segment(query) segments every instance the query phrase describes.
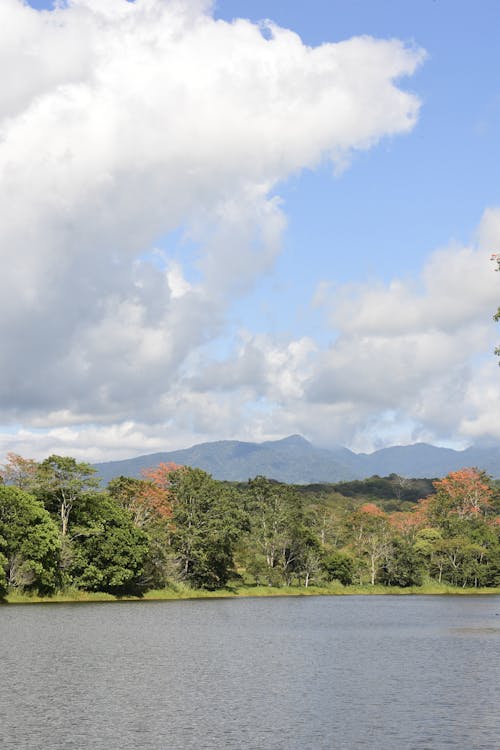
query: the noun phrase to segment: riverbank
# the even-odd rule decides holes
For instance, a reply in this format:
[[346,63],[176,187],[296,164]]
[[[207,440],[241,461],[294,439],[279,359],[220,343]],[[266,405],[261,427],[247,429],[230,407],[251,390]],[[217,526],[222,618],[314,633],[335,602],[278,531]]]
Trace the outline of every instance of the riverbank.
[[183,585],[157,590],[148,591],[142,597],[134,596],[116,596],[101,592],[89,592],[76,590],[56,593],[51,596],[42,596],[14,591],[8,594],[3,604],[69,603],[136,601],[187,600],[191,599],[214,598],[324,596],[381,595],[405,596],[412,595],[436,595],[447,596],[480,595],[500,595],[500,587],[492,588],[468,588],[456,587],[446,584],[431,583],[418,587],[401,588],[378,585],[362,585],[344,586],[340,584],[332,584],[328,586],[290,587],[249,586],[231,587],[214,591],[194,589]]

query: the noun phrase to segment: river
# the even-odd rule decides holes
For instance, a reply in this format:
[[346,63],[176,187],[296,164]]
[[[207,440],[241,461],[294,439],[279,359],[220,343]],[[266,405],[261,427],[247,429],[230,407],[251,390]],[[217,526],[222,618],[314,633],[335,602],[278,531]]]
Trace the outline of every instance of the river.
[[494,750],[500,746],[500,597],[382,596],[262,598],[182,601],[0,606],[0,744],[3,750],[360,750]]

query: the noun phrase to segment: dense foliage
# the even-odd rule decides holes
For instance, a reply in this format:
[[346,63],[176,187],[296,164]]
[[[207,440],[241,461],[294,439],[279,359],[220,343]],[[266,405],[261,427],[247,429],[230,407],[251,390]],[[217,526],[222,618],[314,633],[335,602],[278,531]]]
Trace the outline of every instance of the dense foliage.
[[146,471],[142,479],[120,477],[111,481],[106,489],[100,488],[91,467],[72,458],[52,456],[40,463],[10,453],[0,473],[0,598],[12,589],[50,594],[56,590],[76,589],[126,595],[184,582],[196,588],[217,589],[236,583],[279,586],[321,584],[378,584],[403,587],[417,586],[430,579],[461,587],[500,586],[500,490],[479,470],[465,468],[439,480],[411,480],[394,475],[332,485],[290,486],[258,476],[245,484],[216,481],[203,470],[164,464]]
[[57,569],[61,551],[61,543],[56,525],[50,515],[36,498],[20,489],[15,487],[0,486],[0,553],[4,560],[3,569],[4,577],[0,578],[0,587],[3,579],[9,585],[29,590],[35,589],[43,593],[49,593],[57,587]]

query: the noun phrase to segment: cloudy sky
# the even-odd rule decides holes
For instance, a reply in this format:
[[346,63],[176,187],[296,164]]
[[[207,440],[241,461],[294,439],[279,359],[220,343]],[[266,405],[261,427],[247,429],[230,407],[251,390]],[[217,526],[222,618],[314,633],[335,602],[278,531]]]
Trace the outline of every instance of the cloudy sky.
[[221,439],[264,440],[299,433],[320,446],[345,445],[359,451],[422,440],[455,447],[500,441],[500,370],[493,352],[500,334],[491,317],[500,303],[500,279],[489,256],[500,249],[500,4],[494,0],[310,0],[306,3],[285,0],[70,0],[0,0],[0,251],[2,255],[2,293],[0,297],[0,449],[39,459],[54,452],[92,461],[121,458]]

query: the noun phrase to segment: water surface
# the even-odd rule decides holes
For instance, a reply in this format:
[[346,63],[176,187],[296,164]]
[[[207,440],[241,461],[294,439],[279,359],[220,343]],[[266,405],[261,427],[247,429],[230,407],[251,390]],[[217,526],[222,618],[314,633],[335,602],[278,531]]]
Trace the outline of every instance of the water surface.
[[0,744],[4,750],[210,750],[214,749],[241,750],[445,750],[493,750],[500,745],[500,597],[424,597],[350,597],[325,597],[7,606],[0,608]]

